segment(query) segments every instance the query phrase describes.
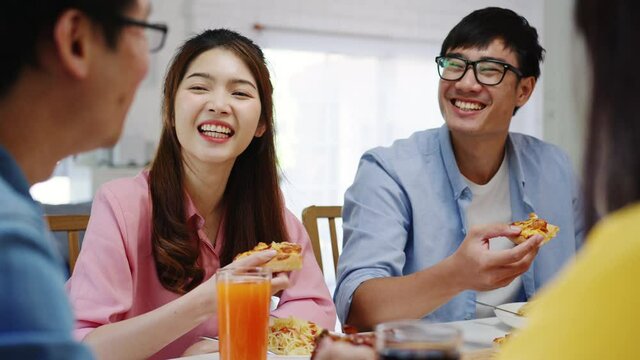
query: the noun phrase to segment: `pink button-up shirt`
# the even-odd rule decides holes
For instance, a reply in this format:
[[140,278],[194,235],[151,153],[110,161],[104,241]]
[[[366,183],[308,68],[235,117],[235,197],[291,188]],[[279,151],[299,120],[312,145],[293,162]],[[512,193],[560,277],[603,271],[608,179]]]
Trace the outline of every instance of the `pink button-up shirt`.
[[[152,207],[148,186],[148,172],[144,171],[136,177],[114,180],[102,186],[95,196],[90,220],[75,269],[67,284],[67,288],[76,317],[76,336],[80,339],[97,327],[141,315],[176,299],[181,296],[164,288],[158,279],[151,245]],[[291,241],[302,245],[304,269],[290,273],[290,287],[282,292],[277,309],[271,315],[278,317],[294,316],[313,321],[326,328],[333,329],[335,325],[335,308],[321,271],[314,257],[308,236],[301,223],[293,214],[285,210],[285,223]],[[202,229],[204,221],[187,196],[187,218],[197,229],[201,252],[200,259],[206,273],[205,279],[210,278],[220,267],[219,255],[224,241],[224,224],[221,224],[214,247]],[[198,341],[200,336],[216,336],[218,332],[216,315],[182,336],[155,354],[152,358],[163,359],[180,356],[186,348]]]

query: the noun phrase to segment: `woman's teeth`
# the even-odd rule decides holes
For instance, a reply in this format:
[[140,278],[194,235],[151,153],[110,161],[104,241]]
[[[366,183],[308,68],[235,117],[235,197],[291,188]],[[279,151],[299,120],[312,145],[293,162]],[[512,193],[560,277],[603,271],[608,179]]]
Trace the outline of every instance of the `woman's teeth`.
[[229,128],[225,126],[209,124],[204,124],[206,125],[201,125],[198,129],[201,133],[209,137],[221,139],[228,138],[232,135],[233,131]]
[[203,131],[202,133],[207,136],[215,138],[227,138],[231,136],[228,134],[216,133],[218,132]]
[[200,126],[201,131],[206,132],[214,132],[228,134],[232,133],[230,128],[218,125],[205,124],[205,125]]

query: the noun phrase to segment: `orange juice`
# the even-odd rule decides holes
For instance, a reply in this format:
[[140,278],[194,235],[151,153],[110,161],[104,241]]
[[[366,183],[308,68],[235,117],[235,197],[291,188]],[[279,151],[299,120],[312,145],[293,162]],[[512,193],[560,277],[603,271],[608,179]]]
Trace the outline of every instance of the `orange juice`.
[[220,273],[217,281],[218,303],[218,318],[221,360],[255,360],[266,359],[267,347],[267,336],[269,316],[270,294],[271,285],[270,280],[270,272],[268,277],[245,273],[241,274],[222,274],[230,272],[225,270]]

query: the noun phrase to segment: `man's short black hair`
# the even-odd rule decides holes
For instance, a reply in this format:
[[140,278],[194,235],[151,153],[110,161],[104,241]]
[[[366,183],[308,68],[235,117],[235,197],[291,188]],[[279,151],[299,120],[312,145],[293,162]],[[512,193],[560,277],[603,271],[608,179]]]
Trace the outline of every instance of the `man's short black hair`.
[[26,66],[37,66],[37,47],[40,42],[52,39],[53,27],[56,21],[65,10],[73,8],[83,11],[102,27],[107,44],[114,49],[122,26],[118,19],[124,12],[135,4],[137,0],[1,0],[0,8],[0,99],[4,97],[17,80],[20,74]]
[[531,26],[527,20],[513,11],[508,9],[489,7],[477,10],[466,16],[449,32],[442,45],[440,55],[444,56],[450,49],[465,48],[487,48],[495,39],[501,39],[507,48],[515,52],[518,60],[518,67],[525,77],[533,76],[537,79],[540,75],[540,64],[543,59],[544,50],[538,41],[538,34],[535,28]]

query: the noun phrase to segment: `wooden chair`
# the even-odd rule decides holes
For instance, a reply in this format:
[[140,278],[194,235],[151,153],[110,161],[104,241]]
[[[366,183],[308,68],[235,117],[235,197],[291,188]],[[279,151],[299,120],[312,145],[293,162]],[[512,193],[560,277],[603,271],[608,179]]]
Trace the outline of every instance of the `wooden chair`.
[[329,228],[330,238],[330,242],[333,258],[334,272],[337,268],[339,254],[338,241],[336,227],[336,219],[341,218],[342,208],[341,206],[309,206],[302,211],[302,221],[310,237],[316,259],[322,271],[324,271],[323,267],[321,249],[321,240],[319,234],[318,219],[327,219]]
[[57,231],[66,231],[68,242],[69,270],[70,274],[72,273],[78,256],[80,251],[80,232],[85,231],[89,220],[89,215],[49,215],[44,217],[49,225],[50,230],[54,232]]

